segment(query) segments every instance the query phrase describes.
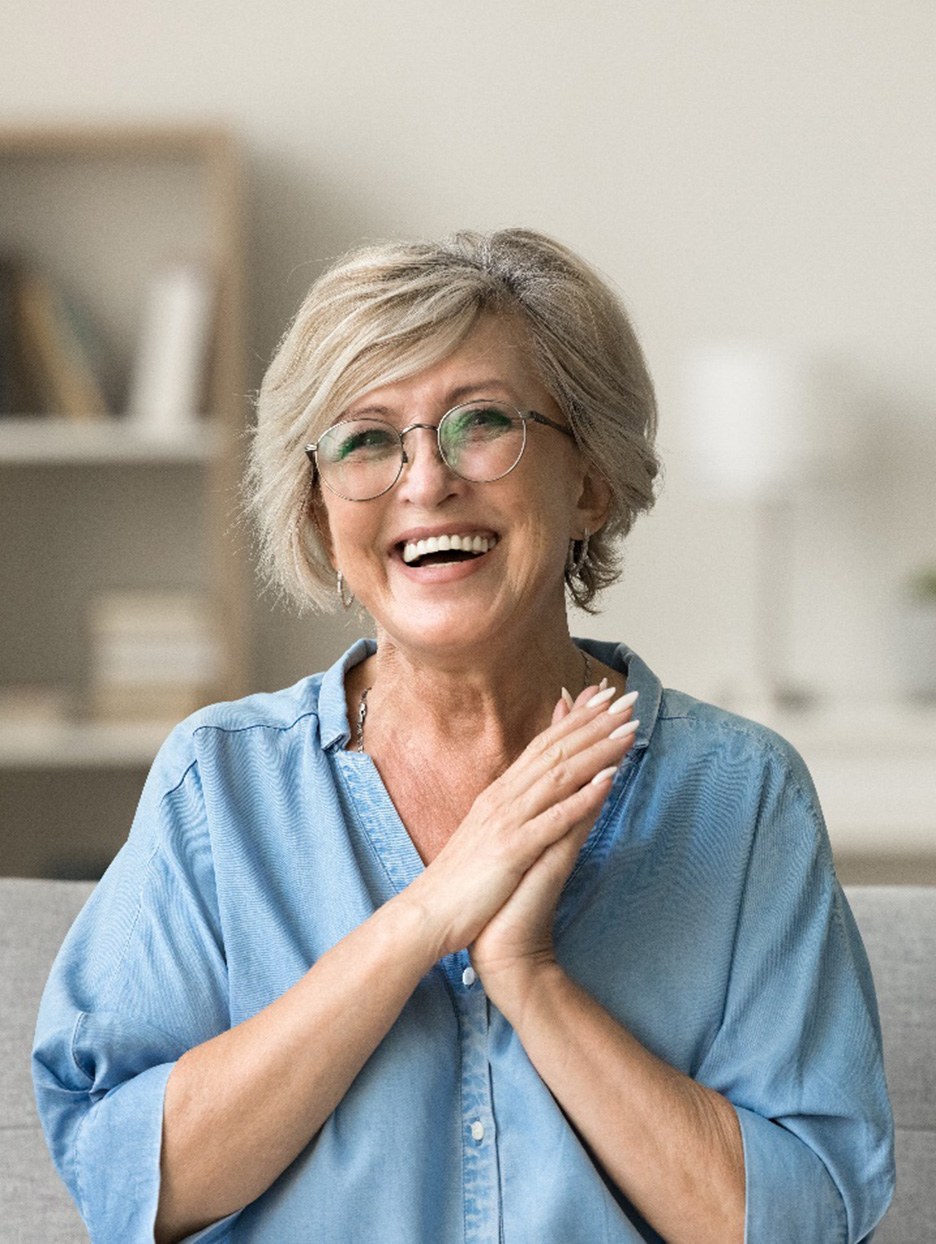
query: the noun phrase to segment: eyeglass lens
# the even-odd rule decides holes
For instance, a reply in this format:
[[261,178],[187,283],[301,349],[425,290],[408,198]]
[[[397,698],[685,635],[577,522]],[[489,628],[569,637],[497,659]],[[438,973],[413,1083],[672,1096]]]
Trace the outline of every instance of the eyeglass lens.
[[[371,499],[390,489],[399,477],[404,465],[404,445],[396,428],[382,420],[365,417],[340,422],[323,433],[317,444],[316,463],[324,483],[337,494],[351,500]],[[526,427],[519,411],[498,404],[480,403],[453,408],[441,419],[437,433],[439,450],[447,468],[469,482],[491,482],[509,473],[520,459],[525,445]]]

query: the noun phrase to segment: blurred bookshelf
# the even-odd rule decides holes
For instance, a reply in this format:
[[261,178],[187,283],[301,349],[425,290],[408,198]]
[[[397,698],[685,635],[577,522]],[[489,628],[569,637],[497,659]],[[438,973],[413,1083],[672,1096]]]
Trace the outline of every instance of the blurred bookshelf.
[[208,423],[157,441],[147,437],[115,420],[102,421],[83,425],[50,415],[43,418],[10,416],[0,419],[0,466],[85,464],[92,466],[108,463],[125,464],[141,463],[210,462],[223,448],[223,437],[218,426]]
[[47,773],[53,770],[137,769],[150,764],[173,723],[156,721],[130,722],[90,722],[78,723],[58,721],[45,723],[29,722],[9,731],[0,740],[0,770],[25,769]]
[[126,835],[146,769],[173,720],[203,703],[245,692],[250,578],[237,512],[245,421],[243,200],[238,146],[230,133],[216,126],[99,126],[0,129],[0,519],[4,605],[0,615],[0,874],[97,876]]

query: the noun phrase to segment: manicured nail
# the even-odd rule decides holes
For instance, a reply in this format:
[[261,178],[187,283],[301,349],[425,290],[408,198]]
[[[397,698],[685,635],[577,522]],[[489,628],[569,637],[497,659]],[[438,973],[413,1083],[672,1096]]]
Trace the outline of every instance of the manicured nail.
[[590,784],[594,785],[598,785],[604,782],[611,781],[617,771],[617,766],[610,766],[597,773],[592,779]]
[[620,739],[635,733],[640,724],[639,719],[632,719],[616,728],[608,737],[611,739]]
[[607,677],[603,677],[599,685],[599,691],[603,690],[607,687],[608,683]]
[[598,692],[594,695],[586,702],[585,707],[592,708],[605,703],[615,695],[615,688],[609,687],[604,690]]
[[574,707],[574,703],[569,691],[563,686],[561,689],[561,698],[570,710]]
[[617,714],[624,711],[635,703],[639,695],[639,691],[630,691],[610,705],[608,712],[611,714]]

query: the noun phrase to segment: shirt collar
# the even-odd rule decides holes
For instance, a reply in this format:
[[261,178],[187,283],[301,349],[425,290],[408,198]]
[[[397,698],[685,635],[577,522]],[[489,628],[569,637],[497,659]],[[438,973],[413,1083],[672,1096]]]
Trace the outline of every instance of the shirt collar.
[[662,683],[642,659],[626,645],[590,639],[575,638],[574,642],[582,649],[605,664],[625,674],[628,691],[637,691],[640,696],[633,712],[640,722],[631,752],[647,748],[660,712],[663,692]]
[[322,749],[347,748],[351,735],[348,719],[345,686],[346,672],[376,652],[376,641],[372,639],[359,639],[323,674],[318,701],[320,739]]

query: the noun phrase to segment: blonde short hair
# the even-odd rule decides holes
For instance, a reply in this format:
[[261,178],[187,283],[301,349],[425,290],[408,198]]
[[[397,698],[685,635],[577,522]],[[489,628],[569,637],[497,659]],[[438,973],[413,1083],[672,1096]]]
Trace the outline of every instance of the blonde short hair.
[[482,314],[515,314],[526,324],[536,371],[567,419],[585,461],[607,481],[612,499],[606,525],[589,539],[586,558],[565,579],[572,599],[585,609],[620,573],[619,539],[628,533],[638,514],[652,507],[658,463],[654,448],[656,406],[652,382],[631,323],[618,298],[588,265],[560,243],[530,230],[512,229],[486,234],[462,231],[440,242],[394,242],[364,247],[339,260],[315,281],[279,345],[260,388],[247,476],[247,509],[255,521],[262,567],[267,579],[302,607],[328,608],[335,603],[335,576],[313,514],[310,467],[303,450],[356,399],[375,386],[407,378],[443,359],[460,346]]

